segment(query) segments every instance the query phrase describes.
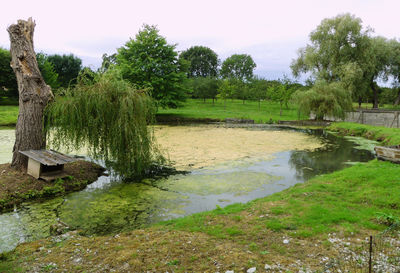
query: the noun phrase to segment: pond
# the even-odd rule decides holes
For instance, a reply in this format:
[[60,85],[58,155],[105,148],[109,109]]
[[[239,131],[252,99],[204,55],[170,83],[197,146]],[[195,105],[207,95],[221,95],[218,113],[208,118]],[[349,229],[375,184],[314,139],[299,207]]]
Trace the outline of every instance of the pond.
[[[344,138],[319,130],[308,130],[304,131],[267,126],[247,128],[227,128],[223,126],[196,125],[198,126],[155,126],[154,131],[161,149],[168,151],[168,155],[176,168],[189,171],[187,175],[180,174],[157,180],[147,179],[133,183],[124,183],[104,175],[84,190],[41,203],[27,203],[12,212],[0,214],[0,252],[11,250],[19,243],[49,236],[49,227],[59,220],[86,234],[100,234],[115,233],[145,226],[160,221],[216,208],[239,202],[247,202],[285,189],[297,183],[301,183],[317,175],[334,171],[357,162],[368,161],[374,157],[371,151],[375,143],[355,138]],[[14,130],[0,130],[0,163],[10,161]]]

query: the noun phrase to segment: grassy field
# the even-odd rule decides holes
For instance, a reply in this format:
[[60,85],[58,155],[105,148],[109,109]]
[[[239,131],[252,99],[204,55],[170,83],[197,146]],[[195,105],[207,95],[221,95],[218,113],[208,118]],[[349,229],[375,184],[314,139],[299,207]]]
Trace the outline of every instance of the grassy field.
[[18,115],[18,106],[0,106],[0,126],[6,126],[15,125],[17,121]]
[[[293,105],[289,105],[289,109],[283,108],[281,117],[280,115],[280,108],[279,103],[268,101],[262,101],[259,108],[258,102],[254,101],[247,101],[243,104],[243,100],[227,100],[225,108],[223,100],[219,100],[212,103],[212,100],[206,100],[205,104],[202,99],[188,99],[183,105],[182,107],[175,109],[159,109],[158,114],[165,115],[172,115],[180,117],[193,118],[208,118],[224,120],[226,118],[231,118],[252,119],[257,123],[275,122],[279,120],[298,120],[298,108]],[[306,116],[300,116],[300,119],[306,119]]]
[[16,251],[0,256],[0,272],[23,272],[29,270],[60,272],[91,272],[96,268],[111,268],[119,272],[143,272],[148,270],[152,272],[211,272],[231,270],[238,272],[244,272],[252,266],[263,272],[265,265],[276,266],[283,272],[296,272],[300,269],[321,272],[324,265],[334,259],[338,259],[350,251],[359,251],[366,237],[381,232],[400,218],[399,206],[400,202],[400,165],[375,160],[364,164],[361,164],[330,174],[317,177],[303,184],[299,184],[282,192],[244,204],[237,204],[190,216],[161,223],[155,226],[113,236],[82,237],[76,234],[63,239],[46,239],[21,245]]
[[343,135],[361,136],[369,139],[381,141],[385,145],[400,145],[400,129],[396,128],[390,128],[375,126],[365,125],[356,123],[340,122],[336,122],[332,124],[326,129],[338,132]]

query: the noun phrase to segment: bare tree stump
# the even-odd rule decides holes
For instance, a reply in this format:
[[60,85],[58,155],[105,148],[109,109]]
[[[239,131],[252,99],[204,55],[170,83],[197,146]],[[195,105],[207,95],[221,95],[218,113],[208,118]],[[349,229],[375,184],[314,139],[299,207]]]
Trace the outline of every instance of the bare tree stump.
[[45,82],[39,70],[33,44],[33,35],[35,26],[35,22],[30,17],[28,21],[18,20],[18,23],[12,25],[7,29],[10,37],[11,67],[16,75],[19,94],[19,113],[16,128],[16,137],[13,149],[13,156],[11,166],[18,169],[25,169],[27,165],[27,157],[19,153],[19,151],[33,149],[44,149],[46,145],[45,135],[43,129],[43,115],[45,107],[53,97],[51,89]]

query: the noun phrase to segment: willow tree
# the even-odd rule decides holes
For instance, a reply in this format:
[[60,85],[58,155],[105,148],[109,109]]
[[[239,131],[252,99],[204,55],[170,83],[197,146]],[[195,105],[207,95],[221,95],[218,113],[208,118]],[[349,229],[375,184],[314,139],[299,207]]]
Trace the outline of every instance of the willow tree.
[[10,39],[11,67],[16,75],[19,95],[19,113],[16,128],[16,138],[13,150],[13,156],[11,166],[20,169],[26,168],[27,162],[27,157],[19,153],[19,151],[33,149],[43,149],[46,145],[45,135],[43,131],[43,113],[46,106],[53,97],[50,87],[44,81],[39,69],[34,50],[33,41],[33,36],[35,25],[31,17],[28,21],[20,20],[8,28]]
[[306,91],[299,90],[293,95],[292,100],[299,104],[299,111],[306,115],[314,114],[316,120],[322,120],[326,117],[345,118],[345,111],[352,110],[352,103],[351,94],[344,88],[342,83],[338,82],[328,83],[325,81],[318,81],[312,88]]
[[55,101],[47,107],[45,121],[47,134],[53,145],[57,148],[61,146],[77,149],[83,146],[87,147],[91,157],[97,159],[104,160],[107,166],[112,168],[115,172],[125,178],[142,176],[149,170],[153,163],[162,163],[163,158],[153,144],[153,134],[148,125],[154,117],[155,108],[152,100],[145,90],[137,90],[128,82],[123,80],[119,71],[114,69],[98,75],[89,83],[84,78],[73,88],[66,90],[62,97],[56,97]]

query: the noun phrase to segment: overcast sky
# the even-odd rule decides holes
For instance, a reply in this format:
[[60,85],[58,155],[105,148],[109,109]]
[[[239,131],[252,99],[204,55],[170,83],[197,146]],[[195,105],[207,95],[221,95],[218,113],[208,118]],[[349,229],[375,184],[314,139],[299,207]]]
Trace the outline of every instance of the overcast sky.
[[62,1],[21,0],[17,1],[3,1],[1,6],[0,27],[0,47],[9,48],[9,39],[6,28],[20,19],[31,17],[37,22],[34,36],[35,50],[51,54],[73,53],[83,59],[83,65],[96,69],[101,63],[102,53],[112,54],[128,40],[136,34],[144,23],[158,26],[160,32],[170,44],[177,44],[177,50],[181,51],[195,45],[207,46],[214,50],[222,61],[232,54],[250,53],[257,65],[256,74],[271,79],[276,79],[285,74],[291,75],[289,66],[296,53],[297,49],[307,44],[309,33],[325,18],[348,12],[362,19],[363,25],[372,27],[377,35],[393,38],[400,38],[400,19],[398,13],[400,9],[400,1],[392,0],[341,0],[331,1],[301,0],[297,1],[281,0],[243,0],[239,1],[231,0],[158,0],[127,1],[122,0],[104,1],[74,0]]

